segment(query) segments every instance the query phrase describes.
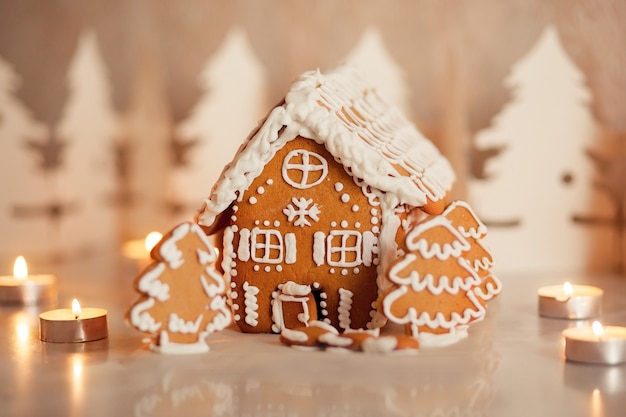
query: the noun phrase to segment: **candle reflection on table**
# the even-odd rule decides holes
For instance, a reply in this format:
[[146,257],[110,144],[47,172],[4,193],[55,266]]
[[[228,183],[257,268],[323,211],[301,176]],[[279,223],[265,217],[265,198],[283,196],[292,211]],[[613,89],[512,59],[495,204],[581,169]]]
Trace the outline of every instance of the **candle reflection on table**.
[[30,328],[27,317],[25,313],[17,313],[15,318],[16,322],[15,326],[16,342],[17,352],[26,352],[28,341],[30,334]]
[[71,416],[79,416],[83,415],[83,387],[84,383],[83,378],[83,374],[84,362],[81,354],[73,354],[69,361],[71,376]]
[[591,398],[591,404],[590,417],[603,417],[604,415],[603,411],[602,400],[600,391],[597,388],[593,390]]
[[[12,357],[15,364],[15,371],[13,379],[17,393],[17,400],[21,407],[25,407],[28,403],[30,386],[29,388],[29,382],[32,378],[31,371],[31,352],[32,320],[27,309],[23,311],[15,311],[10,317],[10,321],[7,327],[11,329],[12,333],[10,340]],[[2,375],[6,379],[4,383],[9,380],[10,375]],[[28,412],[27,409],[21,409],[24,413]]]

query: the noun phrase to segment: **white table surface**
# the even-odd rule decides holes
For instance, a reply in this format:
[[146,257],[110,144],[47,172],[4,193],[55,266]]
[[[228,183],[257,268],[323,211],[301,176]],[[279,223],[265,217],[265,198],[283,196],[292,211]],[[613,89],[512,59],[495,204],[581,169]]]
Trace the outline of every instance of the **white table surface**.
[[[163,355],[149,351],[144,335],[128,327],[123,314],[137,296],[132,288],[135,265],[114,255],[103,255],[53,268],[59,279],[59,301],[53,306],[30,308],[0,306],[0,416],[325,416],[464,416],[569,416],[626,416],[626,366],[598,366],[570,363],[563,360],[561,330],[582,322],[539,318],[537,311],[537,290],[540,286],[563,282],[564,277],[547,276],[502,276],[504,293],[490,303],[486,320],[471,326],[469,338],[451,347],[423,349],[415,356],[395,356],[357,353],[303,352],[280,345],[277,335],[246,335],[230,329],[210,336],[210,352],[196,355]],[[101,307],[109,310],[109,338],[101,341],[77,344],[42,343],[39,339],[39,313],[47,309],[69,306],[74,296],[86,307]],[[572,277],[571,282],[597,285],[605,289],[603,323],[626,326],[626,277]]]

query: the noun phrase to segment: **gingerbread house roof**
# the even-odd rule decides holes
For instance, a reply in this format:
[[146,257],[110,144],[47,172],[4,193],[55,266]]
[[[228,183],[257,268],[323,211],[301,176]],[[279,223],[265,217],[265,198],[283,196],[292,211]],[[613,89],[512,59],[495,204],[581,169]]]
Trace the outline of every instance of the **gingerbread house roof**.
[[424,137],[399,109],[383,100],[372,86],[360,77],[353,67],[343,66],[324,74],[318,70],[304,73],[293,83],[282,104],[274,108],[260,126],[244,144],[231,163],[227,165],[195,218],[201,225],[211,226],[219,215],[241,196],[276,153],[288,142],[299,136],[309,138],[322,145],[357,178],[361,178],[369,186],[397,196],[399,203],[417,207],[424,206],[429,200],[435,202],[443,198],[451,188],[455,178],[454,172],[449,162],[428,139]]

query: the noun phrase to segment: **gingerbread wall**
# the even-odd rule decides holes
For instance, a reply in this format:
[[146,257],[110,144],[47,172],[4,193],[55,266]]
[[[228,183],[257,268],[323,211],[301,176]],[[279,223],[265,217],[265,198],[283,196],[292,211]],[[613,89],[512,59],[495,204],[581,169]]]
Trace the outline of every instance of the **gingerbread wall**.
[[624,271],[626,255],[626,146],[626,5],[618,0],[588,1],[582,0],[366,1],[192,0],[165,3],[142,0],[45,1],[0,2],[0,259],[3,265],[20,253],[42,260],[60,260],[115,248],[127,238],[142,236],[154,228],[165,231],[180,220],[189,219],[248,133],[285,92],[291,80],[302,71],[317,67],[323,70],[346,60],[355,64],[432,139],[449,158],[457,171],[456,197],[467,198],[490,228],[489,241],[502,271],[578,272],[587,270]]

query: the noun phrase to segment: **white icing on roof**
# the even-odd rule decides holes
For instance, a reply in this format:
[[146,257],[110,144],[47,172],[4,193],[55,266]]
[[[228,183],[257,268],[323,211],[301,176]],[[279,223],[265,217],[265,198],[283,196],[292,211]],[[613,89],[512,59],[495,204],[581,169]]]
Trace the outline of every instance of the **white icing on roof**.
[[352,67],[344,66],[323,75],[319,70],[303,73],[292,85],[283,104],[273,109],[260,127],[242,147],[231,163],[227,166],[197,215],[197,221],[202,225],[211,226],[219,214],[242,195],[273,157],[286,143],[299,135],[311,139],[325,146],[337,161],[350,168],[353,175],[364,180],[366,184],[385,192],[395,194],[401,203],[417,207],[425,205],[428,199],[438,202],[450,189],[455,179],[454,171],[447,160],[429,140],[425,138],[399,110],[382,99],[371,85],[364,81]]

